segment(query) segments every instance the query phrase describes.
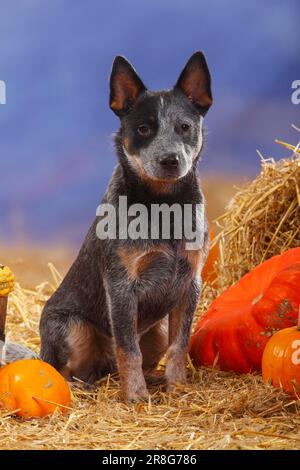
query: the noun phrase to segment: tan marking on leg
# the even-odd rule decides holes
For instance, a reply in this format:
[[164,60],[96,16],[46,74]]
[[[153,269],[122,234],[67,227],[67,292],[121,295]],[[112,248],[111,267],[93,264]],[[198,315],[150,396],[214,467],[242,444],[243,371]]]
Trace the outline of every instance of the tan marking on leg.
[[183,300],[169,313],[169,348],[167,352],[167,361],[166,370],[167,386],[168,390],[172,390],[177,384],[186,383],[186,360],[187,346],[185,349],[180,346],[181,341],[184,304]]
[[186,381],[186,358],[187,352],[182,350],[177,344],[174,344],[169,347],[168,356],[166,370],[166,375],[169,392],[179,384],[184,384]]
[[72,351],[71,356],[67,364],[67,367],[72,370],[77,370],[81,364],[86,363],[90,363],[93,357],[94,353],[94,347],[95,335],[93,329],[88,324],[84,323],[79,323],[73,325],[70,330],[67,340],[68,345],[71,351]]
[[149,395],[146,384],[142,369],[142,358],[141,354],[137,356],[133,356],[133,355],[125,351],[121,348],[117,346],[116,352],[118,364],[120,378],[121,384],[121,391],[123,399],[128,403],[130,403],[142,400],[148,400]]
[[98,370],[105,369],[110,364],[114,362],[114,357],[113,344],[111,340],[102,334],[92,325],[87,322],[78,322],[71,325],[69,333],[66,340],[70,353],[67,364],[61,369],[61,373],[70,380],[70,378],[75,377],[79,378],[83,376],[87,376],[95,367]]

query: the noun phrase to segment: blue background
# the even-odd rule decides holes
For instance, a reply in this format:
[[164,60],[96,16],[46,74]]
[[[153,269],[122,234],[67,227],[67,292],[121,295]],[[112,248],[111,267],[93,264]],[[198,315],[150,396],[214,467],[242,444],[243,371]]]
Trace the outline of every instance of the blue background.
[[201,173],[222,174],[230,178],[240,175],[252,176],[259,168],[258,148],[266,156],[280,157],[287,153],[273,142],[276,137],[295,143],[298,136],[289,126],[300,123],[300,107],[291,103],[291,82],[300,78],[300,1],[182,0],[122,0],[0,0],[0,79],[7,83],[7,105],[0,105],[0,238],[13,239],[22,236],[45,242],[63,238],[71,243],[78,243],[94,215],[115,163],[111,134],[118,126],[118,120],[108,108],[108,79],[113,58],[120,53],[128,57],[150,89],[171,88],[191,53],[199,49],[205,51],[213,79],[214,104],[206,119],[207,143],[203,161],[200,167]]

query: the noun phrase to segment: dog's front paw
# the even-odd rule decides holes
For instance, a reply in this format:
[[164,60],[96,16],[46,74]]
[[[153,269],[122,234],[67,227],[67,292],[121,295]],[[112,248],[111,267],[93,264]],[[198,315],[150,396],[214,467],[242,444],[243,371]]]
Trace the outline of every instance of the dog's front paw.
[[167,383],[166,390],[167,392],[171,392],[176,391],[177,387],[186,383],[186,375],[184,374],[177,374],[172,377],[168,378],[167,379]]
[[120,349],[119,348],[118,353],[119,370],[121,385],[121,393],[124,400],[128,403],[133,403],[148,400],[149,396],[142,368],[142,358],[141,354],[135,354],[137,355],[130,354]]
[[166,386],[166,378],[165,374],[159,373],[153,373],[151,374],[147,374],[145,375],[145,379],[147,386]]
[[167,364],[165,376],[166,376],[167,387],[166,387],[168,392],[171,392],[175,390],[177,385],[181,385],[186,383],[186,371],[185,362],[184,358],[175,356],[170,358]]
[[148,401],[149,397],[149,393],[145,383],[145,380],[143,384],[142,380],[140,383],[127,385],[126,387],[123,387],[122,394],[124,399],[126,403],[130,404],[137,403],[143,401]]

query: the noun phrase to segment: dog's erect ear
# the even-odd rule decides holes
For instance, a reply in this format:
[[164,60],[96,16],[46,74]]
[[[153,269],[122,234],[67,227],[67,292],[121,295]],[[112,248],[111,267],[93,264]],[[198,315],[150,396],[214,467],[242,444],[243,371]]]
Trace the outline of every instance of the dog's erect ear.
[[212,103],[211,82],[210,74],[204,54],[201,52],[195,52],[188,61],[179,78],[174,88],[180,89],[187,97],[200,111],[203,115],[207,112]]
[[122,56],[116,56],[113,65],[110,80],[110,107],[120,118],[134,105],[140,94],[146,90],[145,86],[130,63]]

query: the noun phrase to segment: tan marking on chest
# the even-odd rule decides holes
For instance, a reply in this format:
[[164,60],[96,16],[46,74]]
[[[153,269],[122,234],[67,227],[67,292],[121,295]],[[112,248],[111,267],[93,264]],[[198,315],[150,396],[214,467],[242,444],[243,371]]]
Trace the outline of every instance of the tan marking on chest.
[[175,186],[177,180],[176,179],[168,180],[158,179],[151,178],[144,174],[145,175],[141,175],[142,178],[148,187],[150,187],[154,192],[159,193],[170,193],[174,187],[174,184]]
[[122,264],[126,269],[129,275],[133,279],[138,279],[154,260],[163,254],[164,255],[169,256],[169,250],[164,246],[147,249],[149,250],[119,248],[117,251],[119,257]]

